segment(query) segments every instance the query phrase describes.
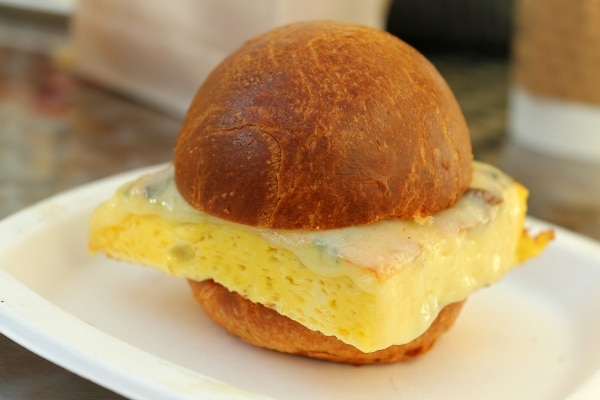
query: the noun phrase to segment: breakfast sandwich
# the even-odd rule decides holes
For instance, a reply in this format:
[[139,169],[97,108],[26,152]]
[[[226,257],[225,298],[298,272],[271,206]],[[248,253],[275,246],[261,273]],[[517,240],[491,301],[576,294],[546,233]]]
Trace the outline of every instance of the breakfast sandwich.
[[90,225],[89,249],[119,260],[150,266],[189,281],[193,295],[207,314],[228,332],[256,346],[331,361],[358,364],[402,361],[424,354],[454,322],[466,298],[476,291],[498,281],[516,266],[541,252],[553,236],[550,230],[531,237],[525,229],[527,189],[495,167],[473,160],[469,131],[457,101],[441,75],[425,57],[400,39],[380,30],[346,22],[308,21],[278,27],[251,39],[222,61],[205,79],[191,103],[176,142],[173,162],[168,166],[124,185],[94,211]]

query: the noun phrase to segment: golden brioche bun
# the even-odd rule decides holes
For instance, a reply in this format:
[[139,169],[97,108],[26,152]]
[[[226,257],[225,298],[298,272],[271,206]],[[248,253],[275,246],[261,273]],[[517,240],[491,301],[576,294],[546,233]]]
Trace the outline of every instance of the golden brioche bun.
[[391,346],[385,349],[369,353],[365,353],[333,337],[311,330],[274,310],[248,300],[238,294],[211,280],[200,282],[189,280],[196,300],[204,309],[210,318],[231,334],[253,345],[281,352],[306,356],[312,358],[343,363],[358,364],[386,363],[410,360],[429,351],[439,337],[452,326],[465,301],[450,304],[443,308],[428,330],[409,343]]
[[247,225],[287,229],[328,229],[369,223],[389,218],[406,219],[427,216],[452,206],[468,188],[472,171],[472,154],[468,128],[455,98],[440,74],[419,52],[392,35],[376,29],[343,22],[313,21],[295,23],[271,30],[247,42],[218,65],[202,84],[191,104],[176,144],[174,164],[176,184],[181,194],[193,207],[218,217]]
[[[428,216],[452,206],[467,191],[472,175],[472,156],[469,132],[461,111],[450,89],[435,68],[417,51],[399,39],[383,31],[346,22],[312,21],[295,23],[271,30],[250,40],[224,60],[209,74],[191,103],[176,144],[174,161],[176,186],[184,199],[195,208],[217,217],[239,223],[267,228],[318,230],[360,225],[391,218],[409,219]],[[213,281],[191,282],[195,297],[212,319],[233,334],[254,345],[326,360],[356,364],[390,362],[411,359],[427,351],[452,324],[460,310],[462,303],[446,306],[426,333],[409,343],[367,354],[335,338],[313,331],[265,306],[253,303]]]

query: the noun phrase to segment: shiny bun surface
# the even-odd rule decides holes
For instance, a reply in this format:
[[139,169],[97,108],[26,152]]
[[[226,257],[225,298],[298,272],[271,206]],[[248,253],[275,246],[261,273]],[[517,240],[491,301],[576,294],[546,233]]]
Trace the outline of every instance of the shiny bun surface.
[[251,39],[219,64],[205,80],[191,103],[176,145],[174,162],[176,184],[183,197],[194,207],[215,216],[247,225],[286,229],[330,229],[369,223],[388,218],[406,219],[427,216],[450,207],[462,196],[470,183],[472,154],[468,129],[455,97],[436,69],[417,51],[396,37],[376,29],[343,22],[313,21],[295,23],[277,28]]

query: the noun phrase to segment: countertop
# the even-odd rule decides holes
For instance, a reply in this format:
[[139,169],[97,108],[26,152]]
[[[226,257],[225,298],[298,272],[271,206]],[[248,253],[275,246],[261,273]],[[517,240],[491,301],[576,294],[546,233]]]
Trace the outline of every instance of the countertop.
[[[0,219],[51,195],[106,176],[139,167],[169,161],[181,120],[135,101],[96,84],[75,77],[62,67],[55,54],[68,44],[67,25],[61,18],[5,13],[0,8]],[[556,159],[514,145],[506,132],[509,63],[507,58],[433,54],[429,56],[455,92],[471,130],[475,158],[497,165],[530,188],[529,214],[600,240],[600,166]],[[35,355],[4,336],[0,336],[0,399],[116,399],[120,396],[75,375]]]

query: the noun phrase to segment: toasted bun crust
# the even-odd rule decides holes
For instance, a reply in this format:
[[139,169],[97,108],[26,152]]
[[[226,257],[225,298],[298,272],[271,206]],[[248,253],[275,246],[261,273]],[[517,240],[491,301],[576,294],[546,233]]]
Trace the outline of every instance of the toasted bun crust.
[[195,298],[212,319],[230,333],[253,345],[286,353],[296,354],[329,361],[354,364],[386,363],[410,360],[429,351],[439,337],[451,327],[459,313],[464,302],[453,303],[444,308],[427,331],[417,338],[407,344],[394,346],[371,353],[364,353],[332,336],[326,336],[321,333],[313,331],[265,306],[249,301],[238,294],[211,280],[199,282],[189,280]]
[[179,191],[192,206],[218,217],[247,225],[289,229],[329,229],[368,223],[392,217],[405,219],[432,214],[452,206],[467,188],[471,178],[472,153],[468,128],[453,94],[435,68],[417,51],[392,35],[375,29],[342,22],[313,21],[296,23],[274,29],[247,42],[215,68],[199,89],[187,113],[175,149],[175,178]]

